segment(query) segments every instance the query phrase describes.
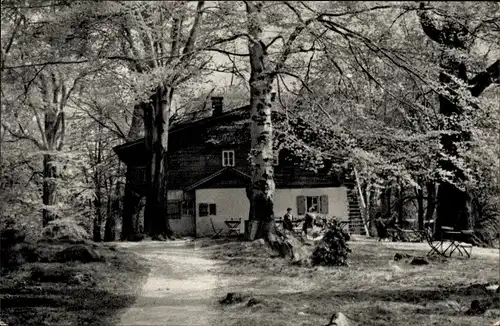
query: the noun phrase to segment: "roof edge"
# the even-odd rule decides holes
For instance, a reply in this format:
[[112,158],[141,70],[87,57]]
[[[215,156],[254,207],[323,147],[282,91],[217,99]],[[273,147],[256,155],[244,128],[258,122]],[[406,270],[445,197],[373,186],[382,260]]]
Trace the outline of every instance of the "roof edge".
[[189,186],[184,190],[186,191],[190,191],[195,189],[205,183],[221,175],[226,172],[231,171],[238,173],[240,175],[245,178],[250,180],[251,176],[237,169],[230,167],[226,167],[200,180]]

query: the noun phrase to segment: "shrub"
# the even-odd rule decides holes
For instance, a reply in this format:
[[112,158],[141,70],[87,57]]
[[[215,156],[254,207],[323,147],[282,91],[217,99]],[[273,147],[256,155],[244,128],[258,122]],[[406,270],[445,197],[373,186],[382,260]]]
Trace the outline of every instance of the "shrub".
[[44,240],[66,241],[75,243],[82,242],[90,238],[88,233],[82,226],[78,225],[76,221],[71,219],[58,219],[49,222],[47,226],[43,229],[42,233]]
[[336,221],[327,223],[327,230],[323,238],[313,252],[311,259],[313,265],[342,266],[347,265],[347,256],[351,251],[347,243],[350,238],[349,234],[340,228]]

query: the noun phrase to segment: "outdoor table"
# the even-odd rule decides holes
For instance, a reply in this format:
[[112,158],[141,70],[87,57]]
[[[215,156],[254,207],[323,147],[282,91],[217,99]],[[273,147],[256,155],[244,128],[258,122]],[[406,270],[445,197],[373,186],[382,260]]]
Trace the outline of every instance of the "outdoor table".
[[466,230],[467,231],[453,231],[445,230],[444,232],[443,230],[443,234],[450,242],[450,243],[447,248],[443,251],[443,255],[446,255],[447,251],[450,250],[449,255],[449,257],[451,257],[453,253],[453,252],[458,251],[461,256],[466,256],[470,258],[470,254],[472,253],[467,251],[467,248],[470,248],[472,252],[472,245],[468,244],[464,244],[460,242],[460,236],[465,235],[469,235],[470,231]]
[[229,229],[227,236],[231,236],[233,234],[237,236],[238,236],[240,232],[240,228],[241,220],[236,220],[230,219],[232,220],[228,220],[224,221],[226,225]]

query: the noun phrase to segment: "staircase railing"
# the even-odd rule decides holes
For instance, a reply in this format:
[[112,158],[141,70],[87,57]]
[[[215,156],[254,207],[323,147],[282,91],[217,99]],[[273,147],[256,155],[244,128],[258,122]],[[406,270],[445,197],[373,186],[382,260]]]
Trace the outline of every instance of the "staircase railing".
[[366,234],[367,235],[369,235],[366,219],[367,212],[366,209],[366,204],[363,195],[359,180],[357,171],[355,167],[353,165],[353,169],[355,176],[355,180],[358,192],[358,196],[361,206],[361,217]]

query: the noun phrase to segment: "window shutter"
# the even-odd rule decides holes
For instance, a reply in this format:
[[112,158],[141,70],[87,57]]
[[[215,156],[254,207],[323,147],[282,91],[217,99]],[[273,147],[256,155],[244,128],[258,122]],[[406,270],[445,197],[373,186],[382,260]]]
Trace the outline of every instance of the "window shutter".
[[297,196],[297,214],[300,215],[304,215],[306,212],[306,200],[305,196]]
[[323,195],[321,196],[320,197],[320,213],[323,214],[328,214],[328,197],[327,195]]
[[209,215],[217,215],[216,212],[216,204],[210,204],[209,207]]
[[199,206],[199,211],[198,213],[200,217],[207,216],[208,214],[208,204],[204,203],[200,203]]

